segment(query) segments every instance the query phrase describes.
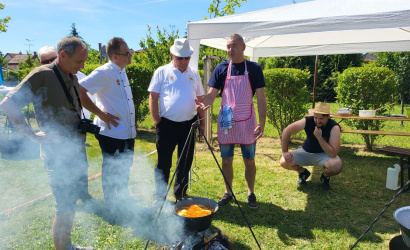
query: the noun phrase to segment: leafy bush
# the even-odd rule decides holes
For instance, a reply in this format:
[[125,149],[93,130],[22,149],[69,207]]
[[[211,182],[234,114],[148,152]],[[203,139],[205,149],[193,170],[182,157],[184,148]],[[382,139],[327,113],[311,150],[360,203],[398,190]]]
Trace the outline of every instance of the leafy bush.
[[[397,95],[397,84],[394,80],[394,74],[390,69],[383,67],[357,67],[355,68],[349,68],[343,71],[343,73],[338,76],[338,85],[336,89],[337,94],[337,98],[341,105],[347,107],[353,107],[353,115],[358,115],[359,110],[373,110],[391,103],[396,99],[395,95]],[[372,120],[347,120],[347,124],[361,130],[380,130],[383,126],[382,121]],[[372,135],[362,134],[368,150],[372,150],[377,135]],[[385,113],[388,109],[382,109],[377,112],[381,114]]]
[[157,41],[153,38],[151,28],[152,27],[148,26],[148,33],[146,39],[142,38],[139,44],[142,50],[141,52],[133,55],[132,61],[137,63],[144,64],[154,70],[159,67],[169,63],[172,59],[170,52],[170,48],[174,43],[175,39],[179,38],[178,34],[180,30],[174,30],[175,26],[171,26],[171,32],[164,28],[162,31],[158,26],[156,27]]
[[100,66],[102,65],[99,64],[85,64],[84,68],[81,71],[86,75],[88,75],[94,70]]
[[[132,92],[135,109],[136,114],[135,115],[136,126],[143,121],[149,113],[148,101],[149,93],[147,90],[153,74],[153,69],[146,65],[142,64],[133,63],[127,66],[126,65],[126,70]],[[95,69],[102,65],[96,64],[87,64],[82,71],[84,74],[88,75]]]
[[152,76],[154,72],[152,68],[144,64],[140,64],[132,63],[126,67],[127,74],[130,84],[134,102],[136,115],[136,123],[137,125],[143,121],[149,113],[149,105],[148,101],[149,95],[148,89]]
[[306,113],[308,100],[309,94],[306,85],[310,75],[308,72],[296,69],[283,68],[281,69],[270,69],[264,71],[264,75],[266,84],[267,108],[267,118],[277,130],[278,134],[282,137],[282,131],[290,124],[297,120],[301,119]]

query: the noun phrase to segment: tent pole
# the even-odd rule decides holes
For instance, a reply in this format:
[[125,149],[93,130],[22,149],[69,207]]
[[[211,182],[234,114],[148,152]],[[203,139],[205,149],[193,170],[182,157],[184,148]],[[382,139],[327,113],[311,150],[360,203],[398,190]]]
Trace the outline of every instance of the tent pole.
[[312,108],[315,108],[315,98],[316,94],[317,78],[317,74],[318,60],[319,56],[317,54],[316,57],[315,61],[314,78],[313,91]]

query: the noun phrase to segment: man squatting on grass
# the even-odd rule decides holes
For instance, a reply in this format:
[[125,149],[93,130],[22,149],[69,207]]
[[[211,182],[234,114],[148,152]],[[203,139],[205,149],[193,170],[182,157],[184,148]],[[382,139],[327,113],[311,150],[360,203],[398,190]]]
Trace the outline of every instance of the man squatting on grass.
[[[320,178],[323,189],[328,190],[330,189],[329,181],[331,176],[339,174],[342,168],[342,162],[338,155],[340,148],[340,127],[338,123],[330,118],[330,104],[319,102],[315,108],[310,110],[313,115],[304,118],[291,124],[284,129],[282,136],[282,156],[280,160],[281,166],[289,170],[293,170],[299,172],[299,177],[298,184],[306,184],[306,181],[311,174],[308,170],[301,166],[314,166],[323,167],[324,171]],[[288,147],[291,135],[295,134],[304,129],[306,134],[306,139],[303,145],[297,149],[289,152]]]
[[[48,180],[54,196],[56,213],[53,224],[53,237],[54,245],[57,250],[76,249],[80,247],[71,243],[71,231],[74,218],[76,201],[78,197],[78,185],[80,181],[81,174],[88,166],[85,149],[83,135],[78,132],[81,106],[78,95],[79,87],[78,81],[75,75],[83,66],[88,57],[88,52],[85,44],[79,39],[75,37],[67,37],[60,40],[57,47],[57,59],[52,63],[35,68],[7,95],[0,105],[13,124],[30,139],[41,144],[41,154],[48,176]],[[23,118],[21,111],[22,106],[32,101],[40,131],[35,133]],[[63,89],[63,83],[66,87],[71,98],[73,102],[69,101]],[[61,75],[62,82],[59,81],[58,75]]]

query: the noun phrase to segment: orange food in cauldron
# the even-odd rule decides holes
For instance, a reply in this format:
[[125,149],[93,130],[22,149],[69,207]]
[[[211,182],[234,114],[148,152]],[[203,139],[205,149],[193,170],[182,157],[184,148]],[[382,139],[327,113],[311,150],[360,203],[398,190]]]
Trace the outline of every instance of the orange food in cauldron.
[[192,218],[203,217],[211,214],[212,212],[212,211],[208,209],[204,209],[197,205],[191,205],[181,210],[179,210],[177,214],[184,217],[188,217]]

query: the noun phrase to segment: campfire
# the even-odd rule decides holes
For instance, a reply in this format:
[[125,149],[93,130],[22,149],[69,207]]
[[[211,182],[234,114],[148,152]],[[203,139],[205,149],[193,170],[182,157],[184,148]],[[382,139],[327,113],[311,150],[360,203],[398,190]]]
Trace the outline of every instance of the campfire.
[[186,235],[185,239],[181,241],[170,244],[172,245],[165,246],[161,249],[166,250],[180,250],[184,249],[201,250],[226,250],[230,248],[229,243],[227,237],[219,232],[214,232],[210,229],[200,232],[194,232]]

